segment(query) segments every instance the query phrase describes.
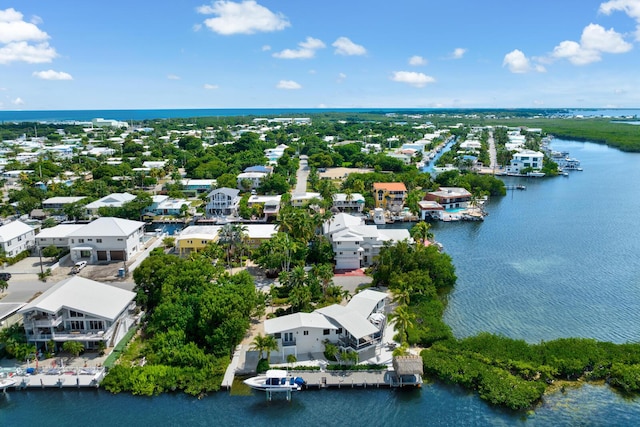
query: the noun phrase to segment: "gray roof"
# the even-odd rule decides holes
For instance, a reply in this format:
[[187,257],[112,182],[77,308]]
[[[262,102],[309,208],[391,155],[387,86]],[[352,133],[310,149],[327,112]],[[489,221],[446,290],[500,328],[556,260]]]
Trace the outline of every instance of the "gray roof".
[[116,207],[120,207],[125,203],[133,200],[137,197],[135,195],[128,193],[113,193],[93,202],[86,205],[85,208],[88,209],[97,209],[101,207],[111,206]]
[[312,313],[296,313],[271,319],[267,319],[264,323],[264,329],[266,334],[272,334],[300,328],[317,329],[338,329],[326,317],[318,313],[314,312]]
[[353,296],[347,305],[347,308],[353,309],[366,318],[370,316],[372,312],[379,302],[383,300],[387,297],[386,293],[381,292],[369,289],[366,289]]
[[20,309],[18,313],[24,313],[34,310],[39,310],[50,313],[56,313],[63,307],[113,321],[131,302],[135,298],[135,293],[78,276],[74,277],[59,282],[37,298]]
[[339,324],[357,339],[363,338],[380,331],[374,325],[356,311],[343,306],[334,304],[330,306],[325,307],[315,310],[315,311],[332,319]]
[[43,206],[45,204],[68,204],[77,202],[82,200],[86,198],[86,196],[76,196],[66,197],[60,196],[58,197],[52,197],[47,199],[42,202]]
[[130,235],[146,224],[143,222],[111,217],[101,217],[88,224],[76,231],[69,234],[68,237],[125,237]]

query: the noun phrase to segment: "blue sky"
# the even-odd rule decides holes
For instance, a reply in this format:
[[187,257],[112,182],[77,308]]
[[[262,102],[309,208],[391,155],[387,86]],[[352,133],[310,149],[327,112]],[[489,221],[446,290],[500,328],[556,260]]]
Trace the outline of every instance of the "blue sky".
[[398,0],[391,2],[356,0],[159,1],[139,0],[101,2],[69,0],[4,1],[0,8],[0,110],[193,108],[469,108],[640,107],[640,0],[523,0]]

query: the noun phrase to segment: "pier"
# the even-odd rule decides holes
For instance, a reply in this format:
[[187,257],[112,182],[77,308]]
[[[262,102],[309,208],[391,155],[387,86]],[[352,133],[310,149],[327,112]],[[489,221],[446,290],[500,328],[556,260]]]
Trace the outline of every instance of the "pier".
[[8,387],[18,390],[40,388],[97,388],[107,372],[103,366],[99,368],[71,368],[63,369],[39,370],[32,373],[21,372],[11,373],[9,377],[15,381],[15,385]]

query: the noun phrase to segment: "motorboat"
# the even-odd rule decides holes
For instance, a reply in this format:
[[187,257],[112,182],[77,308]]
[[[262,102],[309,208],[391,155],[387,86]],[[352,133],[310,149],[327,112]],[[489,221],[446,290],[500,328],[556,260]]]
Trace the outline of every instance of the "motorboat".
[[13,378],[9,377],[5,376],[0,377],[0,391],[5,391],[7,388],[15,386],[18,382]]
[[285,370],[271,369],[273,370],[267,370],[266,373],[244,380],[244,383],[248,386],[256,390],[271,392],[284,392],[299,391],[306,383],[303,378],[291,375]]

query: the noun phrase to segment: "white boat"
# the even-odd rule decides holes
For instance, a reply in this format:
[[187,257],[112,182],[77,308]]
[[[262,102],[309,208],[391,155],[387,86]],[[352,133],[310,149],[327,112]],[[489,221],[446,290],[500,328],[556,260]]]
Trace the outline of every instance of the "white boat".
[[256,390],[271,392],[283,392],[300,391],[305,384],[305,381],[300,377],[290,376],[286,370],[280,370],[272,369],[263,374],[244,380],[244,383],[248,386]]
[[14,379],[9,377],[4,376],[6,377],[0,377],[0,391],[5,391],[7,388],[15,386],[18,382]]

